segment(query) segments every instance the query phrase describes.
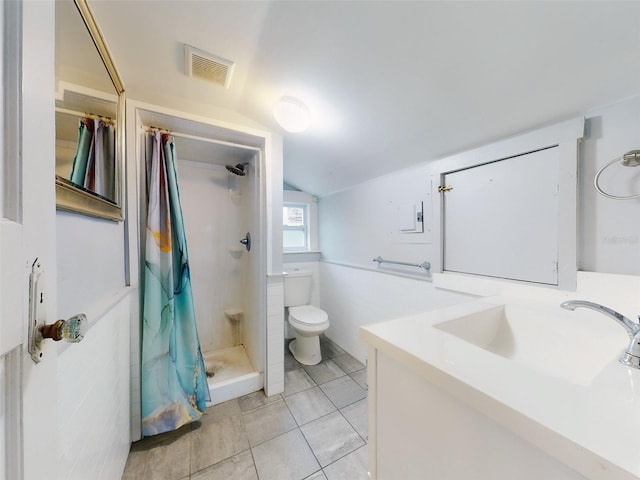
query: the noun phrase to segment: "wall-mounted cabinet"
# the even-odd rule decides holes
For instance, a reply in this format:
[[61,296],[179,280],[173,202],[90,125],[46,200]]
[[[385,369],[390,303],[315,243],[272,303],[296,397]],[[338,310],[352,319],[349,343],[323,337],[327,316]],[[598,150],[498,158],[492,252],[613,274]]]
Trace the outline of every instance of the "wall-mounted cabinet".
[[436,166],[431,190],[434,201],[434,226],[438,231],[434,238],[439,256],[432,261],[432,272],[452,272],[555,286],[568,290],[575,290],[577,270],[577,172],[578,142],[584,135],[584,118],[578,118],[492,144],[445,159]]
[[444,270],[554,285],[558,285],[558,219],[559,159],[558,146],[445,174],[443,179],[448,191],[443,193]]

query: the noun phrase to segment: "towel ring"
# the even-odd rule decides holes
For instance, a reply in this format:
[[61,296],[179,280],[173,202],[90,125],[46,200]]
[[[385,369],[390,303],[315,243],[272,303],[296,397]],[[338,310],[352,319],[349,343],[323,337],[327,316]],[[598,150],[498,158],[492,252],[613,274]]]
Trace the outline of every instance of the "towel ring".
[[620,162],[623,166],[632,167],[640,166],[640,150],[633,150],[625,153],[621,158],[617,158],[603,166],[596,174],[594,180],[594,186],[598,193],[608,198],[619,200],[622,200],[640,198],[640,194],[625,196],[620,196],[612,195],[603,191],[599,184],[599,178],[605,169],[614,164]]

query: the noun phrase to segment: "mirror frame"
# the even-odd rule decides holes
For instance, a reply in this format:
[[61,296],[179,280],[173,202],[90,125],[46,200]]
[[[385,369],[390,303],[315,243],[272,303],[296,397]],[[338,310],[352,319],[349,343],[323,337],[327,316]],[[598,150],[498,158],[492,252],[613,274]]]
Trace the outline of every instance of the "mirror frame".
[[118,96],[116,134],[116,193],[114,202],[110,201],[76,186],[62,177],[56,176],[55,184],[56,188],[56,208],[61,210],[79,213],[95,217],[117,221],[123,221],[123,198],[125,145],[125,92],[123,83],[118,73],[101,31],[86,0],[73,0],[111,79]]

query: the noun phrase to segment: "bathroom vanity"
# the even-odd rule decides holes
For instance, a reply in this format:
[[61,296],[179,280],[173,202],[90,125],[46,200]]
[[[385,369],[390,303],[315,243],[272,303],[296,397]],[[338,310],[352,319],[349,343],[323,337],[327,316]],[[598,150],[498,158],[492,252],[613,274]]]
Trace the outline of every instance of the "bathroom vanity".
[[474,480],[587,480],[639,479],[640,472],[640,371],[620,364],[617,360],[629,341],[625,331],[609,319],[590,311],[567,312],[558,307],[564,293],[555,292],[544,302],[528,294],[522,298],[494,296],[434,311],[408,316],[365,327],[361,331],[361,337],[368,345],[369,423],[369,465],[372,478],[379,480],[403,479]]

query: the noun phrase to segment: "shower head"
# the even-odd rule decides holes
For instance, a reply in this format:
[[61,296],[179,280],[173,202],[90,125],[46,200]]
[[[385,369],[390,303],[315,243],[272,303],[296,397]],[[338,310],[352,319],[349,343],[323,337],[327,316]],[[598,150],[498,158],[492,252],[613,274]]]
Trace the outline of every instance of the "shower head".
[[230,172],[236,175],[240,176],[244,176],[246,175],[245,166],[249,165],[247,163],[239,163],[234,166],[230,165],[226,165],[225,168]]

